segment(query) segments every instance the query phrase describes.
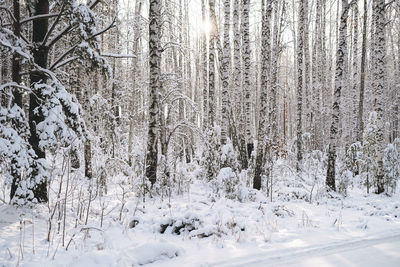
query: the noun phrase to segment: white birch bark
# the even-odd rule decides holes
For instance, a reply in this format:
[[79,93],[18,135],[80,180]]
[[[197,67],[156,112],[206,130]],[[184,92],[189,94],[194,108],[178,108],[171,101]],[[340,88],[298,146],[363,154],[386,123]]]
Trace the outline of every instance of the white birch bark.
[[311,95],[310,76],[310,69],[311,64],[310,59],[309,33],[309,13],[310,13],[308,0],[303,2],[304,16],[304,32],[303,30],[304,37],[303,41],[304,51],[304,70],[303,68],[304,76],[304,83],[305,103],[305,110],[306,128],[306,132],[310,132],[312,128],[311,121],[311,99],[312,93]]
[[297,95],[297,129],[297,163],[296,168],[299,173],[302,168],[303,155],[302,138],[303,131],[302,126],[303,98],[303,74],[304,70],[303,57],[303,41],[305,17],[304,10],[304,2],[308,0],[300,0],[298,8],[299,12],[298,19],[297,44]]
[[336,59],[335,86],[331,117],[332,116],[330,131],[330,142],[328,156],[328,165],[327,170],[326,183],[327,187],[331,190],[336,191],[335,180],[335,176],[336,154],[338,138],[339,134],[340,112],[341,97],[342,91],[346,77],[344,77],[344,63],[346,55],[347,49],[346,37],[347,31],[347,21],[349,6],[347,0],[342,0],[342,9],[340,18],[339,31],[337,52]]
[[351,140],[354,140],[354,137],[357,136],[357,123],[358,113],[357,115],[358,109],[358,101],[357,97],[359,77],[358,62],[358,28],[359,24],[358,23],[359,17],[358,6],[356,2],[353,7],[353,48],[352,71],[352,85],[351,96],[353,100],[352,104],[353,106],[351,112],[351,122],[352,120],[351,129]]
[[[280,48],[280,20],[282,19],[279,14],[280,8],[279,1],[275,1],[274,19],[274,25],[272,39],[273,37],[273,44],[271,54],[271,83],[270,106],[269,116],[270,120],[270,138],[274,146],[277,146],[278,142],[278,121],[277,112],[278,106],[277,108],[278,82],[278,67]],[[282,11],[282,17],[285,7],[283,2]]]
[[364,125],[363,121],[364,101],[365,90],[366,70],[367,45],[367,23],[368,11],[367,0],[364,0],[364,13],[363,22],[362,45],[361,57],[360,82],[360,86],[359,97],[358,108],[357,131],[357,140],[361,142],[362,144],[363,140],[363,133]]
[[252,105],[251,94],[250,85],[251,87],[250,78],[250,71],[251,63],[250,58],[251,54],[250,45],[249,19],[250,5],[250,0],[243,0],[242,21],[241,20],[242,44],[243,76],[244,109],[245,111],[245,139],[246,139],[248,159],[250,158],[251,153],[253,149],[253,140],[252,117]]
[[323,66],[321,63],[322,55],[323,52],[321,48],[322,44],[322,33],[323,33],[321,17],[322,9],[322,1],[316,1],[316,13],[314,33],[313,41],[314,41],[312,53],[312,81],[311,85],[312,87],[311,91],[312,95],[312,103],[310,109],[310,123],[312,127],[313,145],[313,149],[320,149],[321,145],[320,137],[321,139],[320,126],[321,114],[320,95],[322,86],[321,73]]
[[214,128],[215,118],[215,108],[216,104],[215,97],[215,88],[216,90],[215,81],[215,73],[216,67],[215,56],[216,52],[215,45],[217,37],[216,33],[216,29],[217,23],[216,25],[215,4],[215,0],[209,0],[209,18],[211,27],[210,31],[209,42],[209,59],[208,88],[208,92],[209,96],[208,100],[208,124],[210,128]]
[[221,125],[221,142],[223,146],[226,142],[228,133],[229,117],[229,95],[228,93],[229,85],[230,53],[231,55],[230,42],[230,0],[224,0],[224,34],[222,62],[222,79],[221,77],[222,83],[222,107],[221,118],[222,116]]
[[[268,89],[270,70],[271,58],[270,53],[271,45],[270,41],[271,39],[270,18],[272,10],[272,0],[262,0],[261,8],[262,12],[262,22],[261,45],[261,84],[260,105],[260,109],[259,122],[257,136],[258,143],[257,144],[257,150],[255,171],[253,183],[253,188],[260,190],[261,188],[261,178],[263,171],[264,160],[266,148],[265,145],[265,138],[266,138],[268,123],[267,125],[268,102]],[[265,1],[267,2],[265,5]]]
[[[208,126],[208,63],[207,42],[207,32],[204,30],[201,37],[202,45],[201,49],[202,49],[202,70],[203,90],[203,129],[206,129]],[[206,15],[205,0],[201,0],[202,18],[202,23],[206,23],[207,20]]]
[[158,158],[157,139],[158,127],[159,105],[160,78],[161,72],[160,67],[161,63],[160,38],[161,25],[160,24],[160,18],[161,0],[150,0],[149,7],[149,73],[150,77],[149,92],[149,102],[148,135],[147,143],[146,164],[146,176],[153,185],[156,181],[156,178]]
[[374,85],[374,108],[377,115],[377,133],[376,131],[377,151],[376,157],[377,165],[377,171],[376,175],[377,185],[377,193],[379,194],[384,192],[383,169],[383,155],[385,143],[384,140],[384,132],[383,109],[383,102],[384,92],[386,91],[385,80],[386,37],[385,28],[385,0],[374,0],[375,4],[374,16],[375,24],[375,53],[376,57],[375,62]]

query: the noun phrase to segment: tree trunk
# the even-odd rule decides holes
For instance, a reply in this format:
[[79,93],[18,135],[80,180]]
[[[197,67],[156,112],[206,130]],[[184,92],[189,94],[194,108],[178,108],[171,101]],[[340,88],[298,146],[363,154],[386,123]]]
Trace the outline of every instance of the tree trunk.
[[250,45],[249,18],[250,0],[243,0],[242,21],[241,25],[242,39],[242,60],[244,65],[243,72],[243,87],[244,99],[245,121],[245,127],[247,150],[247,157],[246,166],[243,167],[247,169],[248,161],[251,156],[254,146],[253,141],[252,116],[252,108],[251,93],[250,86],[251,88],[250,76],[250,72],[251,62],[250,58],[251,54]]
[[364,105],[365,85],[365,81],[366,77],[365,73],[366,67],[367,45],[367,23],[368,11],[367,0],[364,0],[364,9],[363,26],[362,41],[361,64],[360,82],[359,101],[358,110],[357,133],[357,140],[362,143],[363,141],[363,132],[364,126],[363,119]]
[[311,95],[312,97],[310,82],[310,59],[309,36],[309,13],[310,13],[308,0],[303,2],[304,14],[304,44],[303,42],[304,50],[304,84],[305,102],[305,106],[306,132],[311,132],[313,126],[311,123]]
[[215,63],[215,43],[217,38],[216,34],[216,30],[217,22],[216,24],[215,5],[215,0],[209,0],[209,9],[210,15],[209,19],[211,27],[209,41],[209,64],[208,83],[209,87],[208,88],[208,92],[209,96],[208,100],[208,125],[210,128],[214,128],[215,118],[215,105],[216,107],[215,98],[215,68],[216,70]]
[[221,125],[221,143],[223,146],[226,142],[228,131],[229,119],[228,115],[229,109],[229,98],[228,91],[229,87],[230,59],[231,52],[230,47],[230,37],[229,33],[230,29],[230,0],[224,0],[224,39],[223,46],[222,73],[222,107],[221,118],[222,116]]
[[[38,160],[45,159],[45,151],[39,146],[40,138],[35,127],[45,119],[41,111],[40,106],[43,97],[41,89],[34,89],[34,85],[37,83],[45,83],[47,79],[46,75],[42,72],[32,72],[30,75],[30,82],[33,93],[30,94],[29,117],[29,125],[31,136],[30,134],[29,142],[35,153]],[[32,24],[32,41],[36,46],[33,51],[34,63],[43,68],[47,68],[48,48],[42,43],[48,30],[48,18],[41,18],[33,21]],[[47,180],[44,176],[37,180],[37,176],[41,176],[39,169],[33,165],[32,180],[36,180],[36,184],[33,190],[34,196],[39,202],[48,202],[47,189]],[[49,0],[37,0],[34,9],[34,16],[49,14]]]
[[[10,195],[10,199],[12,200],[18,187],[20,180],[21,174],[18,167],[18,162],[12,159],[11,166],[11,174],[13,178],[11,188]],[[13,0],[13,15],[15,20],[13,24],[13,32],[15,36],[19,37],[21,29],[19,21],[20,21],[20,5],[19,0]],[[20,62],[17,56],[15,54],[12,59],[12,81],[17,84],[21,84],[20,67]],[[14,88],[12,93],[13,97],[13,104],[17,105],[19,108],[23,109],[22,102],[22,95],[18,88]],[[17,125],[12,125],[16,128],[18,127]],[[12,122],[14,124],[16,123],[13,120]]]
[[[8,82],[8,78],[9,62],[8,54],[4,51],[0,51],[0,55],[2,59],[1,62],[1,83],[4,84]],[[0,105],[6,107],[8,104],[8,96],[6,92],[2,91],[0,93]]]
[[302,169],[303,154],[302,139],[303,132],[302,129],[302,123],[303,101],[303,70],[304,66],[303,61],[303,41],[305,17],[304,10],[304,1],[308,0],[300,0],[299,3],[298,29],[297,36],[297,161],[296,168],[299,173]]
[[328,156],[328,163],[326,180],[326,184],[329,189],[336,191],[335,180],[336,149],[338,140],[338,130],[340,119],[340,105],[342,89],[344,85],[344,81],[346,80],[344,76],[344,61],[346,56],[347,48],[346,40],[347,28],[347,24],[348,10],[349,8],[347,0],[342,0],[342,10],[340,20],[339,32],[338,45],[336,59],[335,85],[333,105],[332,108],[332,118],[330,132],[330,142]]
[[317,1],[316,6],[316,10],[315,27],[313,41],[314,41],[312,51],[312,87],[311,91],[312,95],[312,104],[310,108],[310,124],[312,125],[313,147],[315,149],[320,149],[320,114],[321,114],[320,109],[321,108],[320,101],[320,94],[322,86],[320,76],[321,68],[323,68],[321,63],[321,59],[322,55],[320,50],[322,34],[321,28],[322,28],[321,22],[321,18],[322,8],[321,1]]
[[[269,80],[271,59],[270,54],[271,44],[270,42],[271,38],[270,20],[272,9],[272,0],[262,0],[261,5],[262,15],[261,52],[262,56],[261,61],[261,79],[260,112],[258,129],[257,134],[257,150],[255,171],[253,183],[253,188],[259,190],[261,189],[261,177],[263,173],[264,162],[265,154],[267,151],[265,141],[267,130],[268,99],[268,86]],[[267,4],[264,2],[267,1]]]
[[[207,33],[205,29],[204,29],[202,33],[202,66],[203,88],[203,129],[207,129],[208,125],[208,71],[207,73],[208,67],[208,63],[207,42]],[[202,12],[202,23],[205,24],[207,20],[206,15],[205,0],[201,0]]]
[[282,21],[280,22],[281,19],[283,19],[283,14],[285,10],[284,1],[282,4],[282,16],[279,15],[279,1],[275,1],[274,21],[273,40],[273,44],[271,58],[271,87],[270,110],[269,114],[270,122],[270,138],[275,149],[277,148],[279,140],[278,139],[278,121],[277,112],[278,108],[277,106],[278,84],[278,65],[280,54],[280,33],[281,35],[280,25],[282,25]]
[[358,117],[357,112],[358,114],[357,105],[357,96],[359,76],[358,69],[358,22],[359,16],[358,7],[357,3],[355,3],[353,9],[353,60],[352,65],[353,79],[352,84],[353,86],[351,92],[351,97],[353,100],[353,107],[351,110],[350,116],[351,122],[351,142],[355,141],[354,140],[354,136],[357,136],[357,131],[355,134],[353,129],[357,129],[357,119]]
[[234,115],[232,119],[232,126],[231,130],[233,138],[233,143],[239,151],[239,157],[242,169],[247,165],[247,156],[243,131],[244,126],[242,104],[242,73],[241,50],[241,46],[240,17],[240,10],[241,6],[240,4],[241,0],[234,0],[233,13],[233,35],[234,33],[233,42],[234,46],[233,59],[233,81],[234,101],[235,105],[232,105],[232,112]]
[[[140,26],[139,28],[140,17],[141,13],[142,1],[138,0],[140,1],[136,1],[135,10],[135,18],[133,47],[133,51],[134,55],[138,55],[139,34]],[[136,98],[136,93],[137,75],[139,66],[137,57],[132,59],[132,68],[133,66],[132,75],[132,93],[130,105],[131,109],[135,110],[134,109]],[[133,163],[132,159],[133,133],[135,119],[134,121],[134,115],[131,114],[129,124],[128,148],[128,163],[131,167]]]
[[152,185],[156,182],[157,174],[158,153],[157,144],[158,120],[159,112],[159,101],[158,97],[160,86],[160,71],[161,56],[160,51],[160,31],[161,26],[159,21],[160,19],[161,0],[150,0],[149,11],[149,63],[150,69],[149,100],[148,137],[147,142],[146,165],[146,176],[150,181]]
[[[88,179],[92,179],[93,174],[92,157],[92,149],[90,136],[87,136],[84,143],[84,153],[85,173],[85,177]],[[85,91],[84,100],[84,109],[88,111],[90,115],[89,114],[90,118],[89,120],[92,125],[93,125],[93,111],[91,105],[89,104],[89,100],[91,96],[90,88],[89,90],[88,87]],[[96,76],[94,78],[94,90],[97,91],[98,89],[98,80]],[[78,76],[80,76],[80,69],[78,69]]]
[[375,61],[374,86],[374,108],[377,115],[377,134],[376,132],[377,150],[376,158],[377,164],[377,171],[376,175],[377,187],[377,193],[379,194],[384,192],[384,182],[383,178],[384,174],[383,166],[384,142],[384,132],[383,109],[383,102],[384,92],[386,91],[385,80],[385,65],[386,47],[385,24],[386,24],[385,17],[385,0],[374,0],[376,10],[374,10],[375,28],[375,53],[376,57]]

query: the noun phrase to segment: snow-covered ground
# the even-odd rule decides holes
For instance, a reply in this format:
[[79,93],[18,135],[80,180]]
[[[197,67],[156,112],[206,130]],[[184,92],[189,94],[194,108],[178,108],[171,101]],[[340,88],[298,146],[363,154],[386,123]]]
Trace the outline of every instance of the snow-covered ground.
[[[134,266],[147,264],[151,266],[266,266],[270,265],[293,266],[400,266],[400,195],[388,196],[370,194],[366,195],[355,190],[349,193],[350,197],[341,199],[333,198],[323,198],[311,204],[303,200],[275,200],[271,203],[262,193],[254,193],[245,203],[223,198],[212,201],[210,197],[210,188],[202,182],[198,181],[190,185],[188,192],[170,198],[147,198],[144,204],[140,198],[127,194],[127,201],[120,215],[122,201],[118,196],[117,185],[108,195],[93,201],[93,207],[86,226],[78,220],[77,228],[72,210],[67,211],[68,216],[63,246],[63,223],[61,219],[59,234],[57,220],[53,223],[51,233],[51,242],[47,242],[49,209],[45,206],[39,206],[31,210],[26,208],[22,209],[2,204],[0,208],[0,266],[14,266],[18,264],[22,266]],[[100,226],[101,203],[107,203],[104,210],[104,223]]]

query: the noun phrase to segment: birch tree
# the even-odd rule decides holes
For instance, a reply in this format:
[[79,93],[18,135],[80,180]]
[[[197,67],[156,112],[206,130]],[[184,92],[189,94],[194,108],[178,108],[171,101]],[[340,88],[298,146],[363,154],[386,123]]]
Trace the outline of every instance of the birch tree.
[[233,116],[233,121],[231,129],[233,137],[233,143],[239,151],[240,160],[242,167],[246,166],[247,156],[244,137],[243,132],[244,125],[242,105],[242,79],[241,79],[243,72],[242,73],[241,48],[241,34],[240,30],[241,28],[240,17],[241,9],[240,0],[234,0],[233,13],[233,66],[233,89],[234,95],[235,105],[232,106]]
[[311,85],[312,103],[310,113],[310,123],[312,126],[313,145],[314,149],[320,149],[320,145],[321,143],[320,139],[321,133],[320,134],[321,126],[320,128],[321,112],[320,95],[322,87],[321,71],[322,72],[321,68],[325,67],[322,65],[323,49],[321,49],[324,29],[322,29],[322,1],[316,1],[316,12],[314,32],[314,41],[312,51],[312,81]]
[[221,116],[222,114],[221,127],[221,143],[223,146],[226,142],[228,130],[229,120],[229,96],[228,92],[229,88],[230,58],[231,53],[230,46],[230,33],[229,35],[230,29],[230,0],[224,0],[224,40],[223,45],[222,72],[222,109]]
[[312,98],[310,79],[310,64],[311,66],[310,57],[309,34],[309,17],[311,12],[309,6],[309,1],[303,1],[304,17],[303,39],[304,53],[304,70],[303,68],[304,76],[304,84],[305,102],[305,106],[306,132],[310,132],[313,126],[311,124],[311,96]]
[[[249,160],[254,147],[253,141],[252,116],[252,106],[250,85],[250,70],[251,64],[250,55],[251,57],[250,42],[249,16],[250,8],[250,0],[243,0],[242,5],[243,5],[241,25],[242,39],[242,50],[243,72],[243,87],[244,99],[245,121],[245,127],[247,150],[247,156]],[[245,163],[244,168],[247,168],[248,163],[248,159]]]
[[298,8],[299,12],[298,17],[297,45],[297,97],[297,122],[296,120],[297,128],[297,159],[296,168],[299,173],[302,168],[303,154],[302,139],[303,131],[302,126],[303,98],[303,72],[304,68],[303,59],[304,52],[303,49],[305,20],[304,7],[304,1],[308,0],[300,0]]
[[359,16],[358,5],[356,2],[353,6],[353,40],[352,45],[353,49],[352,54],[353,58],[352,59],[352,81],[351,98],[353,99],[352,106],[350,113],[351,114],[350,118],[353,124],[350,125],[352,141],[354,136],[357,136],[357,117],[358,119],[357,111],[358,107],[357,96],[359,82],[358,59],[358,24]]
[[[204,28],[201,36],[201,40],[202,46],[201,45],[202,52],[201,50],[202,68],[203,92],[203,108],[202,106],[203,114],[203,129],[207,128],[208,122],[208,70],[208,63],[207,42],[207,32]],[[206,18],[206,12],[205,1],[207,0],[202,0],[201,2],[202,18],[202,23],[206,24],[207,19]]]
[[261,45],[261,84],[260,107],[259,123],[258,127],[257,138],[257,150],[255,171],[253,183],[253,188],[259,190],[261,189],[261,185],[264,163],[266,148],[265,140],[267,132],[268,95],[269,81],[271,59],[270,55],[271,43],[270,44],[271,37],[270,20],[272,9],[272,0],[261,0],[262,22]]
[[[137,0],[135,7],[134,30],[133,37],[133,51],[134,55],[138,54],[139,41],[140,35],[140,18],[142,6],[142,0]],[[132,93],[130,105],[133,110],[135,103],[136,94],[137,76],[139,67],[138,62],[138,56],[132,59]],[[128,146],[128,162],[131,167],[132,165],[132,145],[133,139],[134,121],[134,117],[132,114],[130,117],[129,127]]]
[[216,51],[215,45],[217,37],[216,33],[216,29],[217,25],[215,11],[215,0],[209,0],[209,18],[210,24],[211,30],[210,28],[209,45],[209,62],[208,85],[208,124],[210,128],[214,128],[215,118],[215,105],[216,107],[215,98],[215,72],[216,68],[215,63],[216,65],[215,58]]
[[335,86],[334,94],[334,98],[332,106],[330,133],[330,140],[328,156],[328,165],[327,170],[326,183],[327,187],[331,190],[336,191],[335,180],[336,153],[339,134],[338,130],[340,119],[340,109],[342,89],[345,86],[344,81],[346,81],[346,77],[344,77],[344,61],[346,56],[347,48],[346,38],[347,30],[347,20],[349,9],[349,5],[347,0],[341,0],[342,6],[339,28],[338,44],[336,56]]
[[282,14],[280,14],[280,8],[279,1],[275,1],[274,20],[273,35],[272,33],[273,43],[271,54],[271,88],[270,109],[269,113],[270,123],[270,137],[273,146],[277,149],[278,141],[278,114],[277,116],[278,108],[277,104],[278,98],[278,66],[280,55],[281,45],[280,41],[281,37],[281,27],[283,23],[285,8],[285,2],[282,2]]
[[150,75],[149,94],[149,108],[148,129],[146,163],[146,176],[153,185],[156,182],[157,174],[158,153],[157,144],[158,123],[159,109],[159,103],[160,79],[161,71],[160,66],[161,62],[160,33],[161,29],[160,20],[161,12],[160,14],[161,4],[161,0],[151,0],[149,7],[149,71]]
[[357,130],[357,140],[362,143],[364,125],[363,121],[364,105],[365,85],[366,75],[366,68],[367,46],[367,23],[368,11],[367,0],[364,0],[364,9],[363,20],[362,43],[361,60],[360,75],[360,81],[359,98],[358,107]]
[[383,100],[385,89],[385,62],[386,52],[385,11],[385,0],[374,0],[374,11],[373,9],[375,24],[374,22],[375,30],[374,28],[375,40],[375,65],[373,77],[374,77],[374,107],[377,117],[377,129],[376,133],[377,149],[376,159],[377,163],[376,179],[377,185],[377,193],[379,194],[384,192],[384,183],[383,178],[384,174],[383,165],[384,140],[384,132],[383,109]]

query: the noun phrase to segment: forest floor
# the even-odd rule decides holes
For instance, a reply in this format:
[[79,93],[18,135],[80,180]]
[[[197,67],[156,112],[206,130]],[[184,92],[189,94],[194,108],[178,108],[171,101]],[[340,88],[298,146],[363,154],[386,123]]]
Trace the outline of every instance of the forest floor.
[[[144,204],[140,198],[126,194],[126,202],[121,212],[121,198],[117,188],[110,187],[107,196],[93,202],[87,225],[74,226],[75,221],[72,208],[68,206],[64,242],[63,247],[63,220],[60,220],[59,234],[57,222],[53,223],[51,234],[51,242],[47,242],[49,213],[48,207],[38,206],[33,209],[21,208],[0,204],[0,266],[135,266],[139,265],[158,266],[266,266],[270,265],[295,266],[375,266],[379,264],[386,266],[400,266],[400,193],[391,196],[371,194],[367,195],[355,189],[349,192],[350,197],[342,198],[321,198],[310,203],[300,199],[282,200],[278,198],[271,203],[263,194],[250,191],[252,195],[244,203],[224,198],[214,200],[210,195],[211,189],[205,182],[195,181],[189,187],[186,193],[165,199],[158,197],[148,198]],[[100,220],[101,206],[105,207],[102,227]]]

